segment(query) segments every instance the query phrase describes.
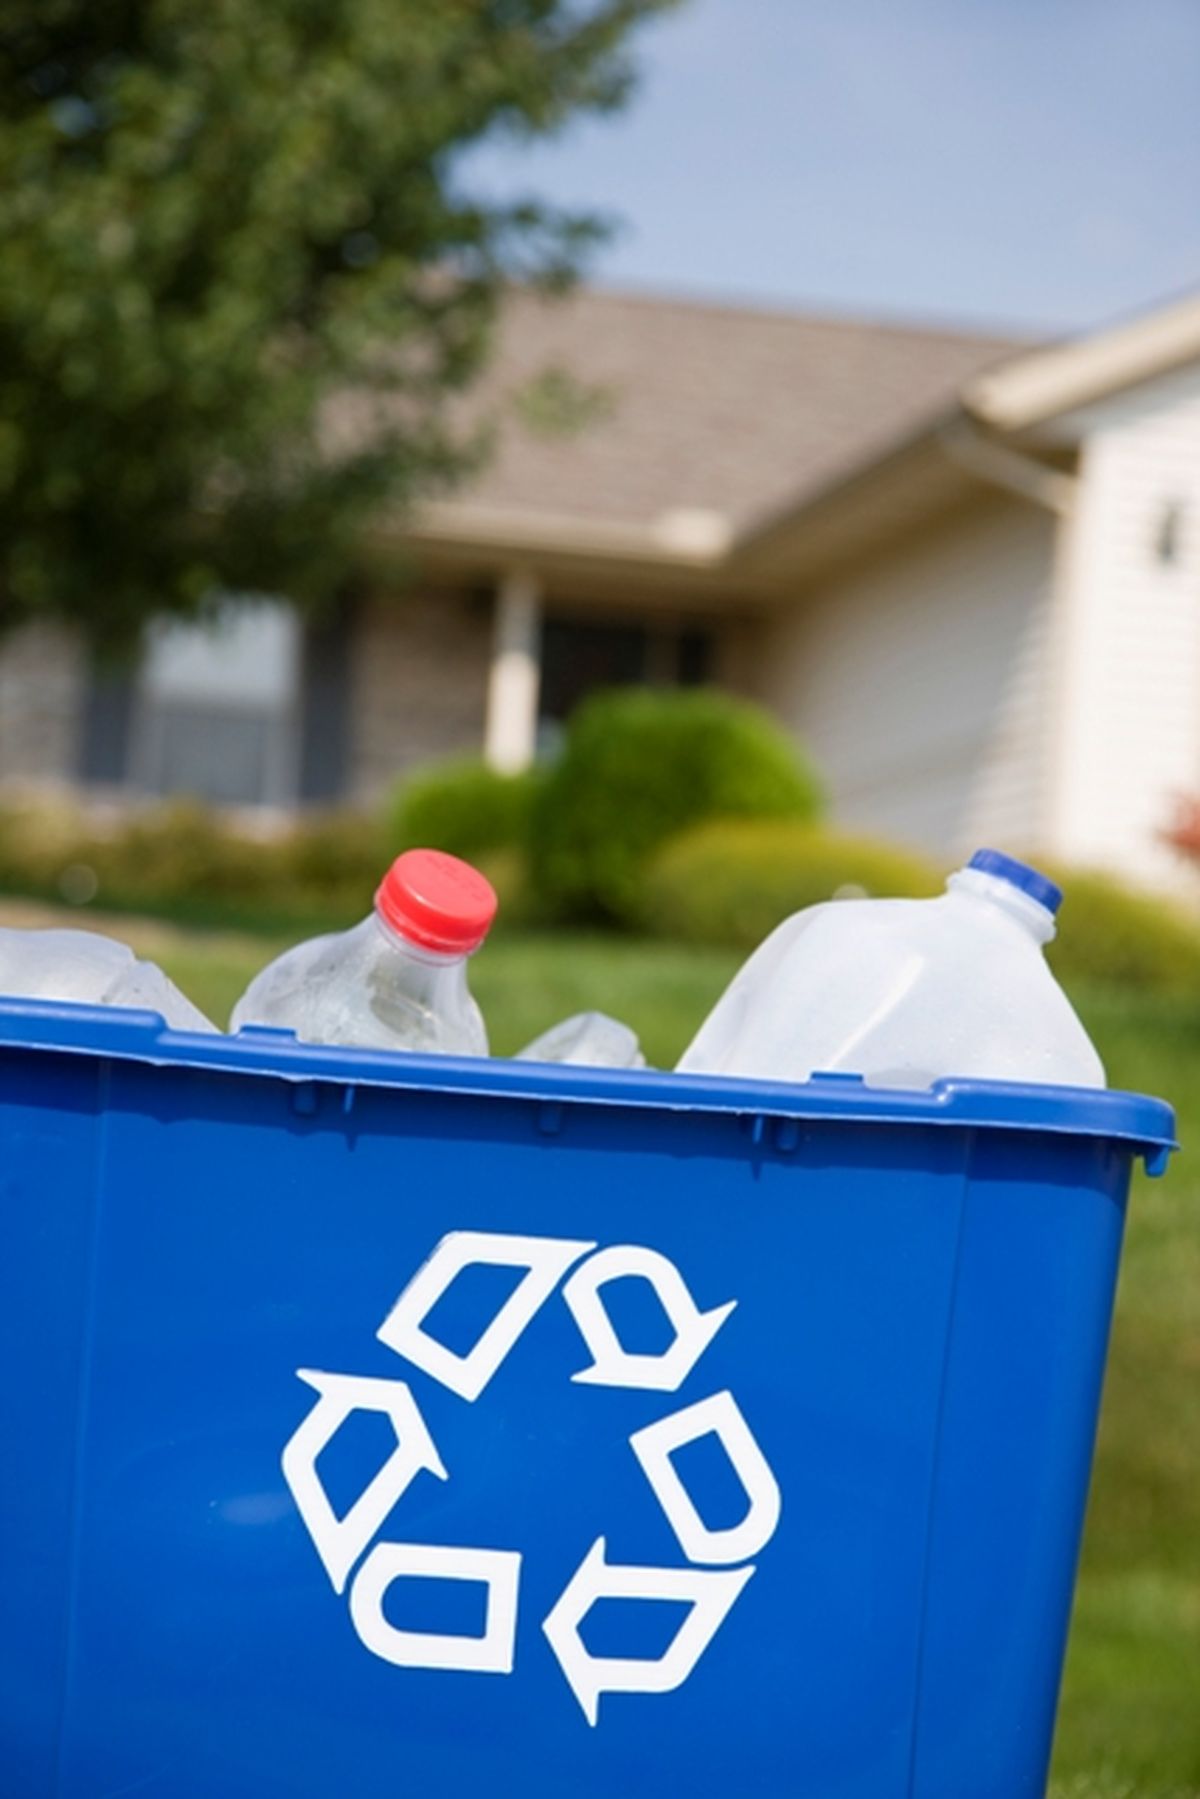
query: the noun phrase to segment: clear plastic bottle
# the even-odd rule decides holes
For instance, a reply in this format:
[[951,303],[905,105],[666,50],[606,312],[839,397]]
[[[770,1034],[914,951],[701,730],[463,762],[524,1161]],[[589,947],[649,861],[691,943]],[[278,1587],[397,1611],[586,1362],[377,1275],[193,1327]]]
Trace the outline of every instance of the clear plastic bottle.
[[158,1013],[171,1028],[212,1033],[216,1028],[178,989],[155,964],[139,960],[128,946],[98,933],[71,929],[32,930],[0,928],[0,993],[9,997],[23,997],[148,1010]]
[[372,914],[347,932],[318,937],[285,952],[257,975],[235,1007],[230,1024],[234,1031],[251,1022],[288,1028],[305,1042],[485,1057],[489,1046],[482,1016],[467,987],[466,960],[485,938],[496,912],[496,896],[488,880],[464,861],[436,850],[409,850],[397,858],[379,885]]
[[646,1064],[636,1034],[631,1028],[604,1014],[593,1011],[571,1016],[538,1037],[518,1052],[516,1059],[595,1067],[644,1068]]
[[799,1081],[823,1071],[855,1072],[874,1085],[924,1087],[945,1076],[1095,1087],[1106,1084],[1102,1065],[1077,1016],[1044,960],[1043,947],[1053,936],[1062,892],[1047,877],[997,850],[982,850],[948,880],[946,894],[931,900],[842,900],[811,907],[786,921],[756,950],[719,1001],[679,1063],[680,1071]]

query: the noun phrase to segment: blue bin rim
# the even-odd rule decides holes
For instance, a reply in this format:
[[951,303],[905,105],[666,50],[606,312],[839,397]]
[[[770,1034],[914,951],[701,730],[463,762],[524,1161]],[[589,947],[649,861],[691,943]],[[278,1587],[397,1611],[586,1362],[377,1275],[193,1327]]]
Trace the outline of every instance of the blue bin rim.
[[591,1069],[513,1060],[441,1057],[297,1043],[291,1032],[251,1026],[232,1036],[170,1031],[156,1013],[27,999],[0,998],[0,1047],[66,1053],[308,1082],[511,1098],[554,1104],[585,1104],[725,1114],[802,1123],[827,1121],[993,1128],[1083,1136],[1120,1142],[1145,1159],[1148,1173],[1161,1175],[1176,1144],[1173,1108],[1158,1098],[1115,1090],[946,1079],[923,1091],[870,1087],[857,1075],[826,1072],[803,1084],[753,1081],[652,1071]]

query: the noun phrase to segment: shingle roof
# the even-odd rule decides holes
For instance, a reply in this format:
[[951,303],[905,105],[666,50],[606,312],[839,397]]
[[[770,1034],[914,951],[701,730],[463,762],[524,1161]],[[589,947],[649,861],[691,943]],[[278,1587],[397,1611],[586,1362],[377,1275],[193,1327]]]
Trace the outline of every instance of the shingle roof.
[[[516,293],[507,303],[494,360],[471,405],[506,414],[489,467],[454,499],[492,508],[519,508],[640,526],[674,509],[712,510],[738,528],[847,474],[951,404],[967,378],[1030,345],[960,332],[662,300],[584,289],[561,301]],[[535,408],[510,403],[546,372],[566,372],[592,396],[591,416],[570,434],[538,425]]]

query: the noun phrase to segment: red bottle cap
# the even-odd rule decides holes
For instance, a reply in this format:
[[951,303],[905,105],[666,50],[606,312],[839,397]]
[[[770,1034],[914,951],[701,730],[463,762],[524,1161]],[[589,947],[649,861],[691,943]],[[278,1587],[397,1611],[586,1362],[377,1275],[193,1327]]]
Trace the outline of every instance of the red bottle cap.
[[427,849],[407,850],[394,861],[377,890],[374,907],[381,918],[401,935],[417,945],[442,953],[468,954],[486,938],[497,909],[497,895],[485,877],[467,863],[445,852]]

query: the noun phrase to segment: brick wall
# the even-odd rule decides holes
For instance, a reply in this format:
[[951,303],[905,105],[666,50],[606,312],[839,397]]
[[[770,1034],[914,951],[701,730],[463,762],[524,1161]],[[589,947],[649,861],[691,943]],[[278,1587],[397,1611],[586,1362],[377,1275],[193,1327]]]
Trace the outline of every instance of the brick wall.
[[431,591],[375,600],[363,613],[356,628],[350,659],[350,721],[349,798],[371,800],[405,769],[436,757],[482,751],[488,673],[492,638],[491,607],[476,595]]
[[61,783],[74,781],[77,770],[79,737],[86,684],[86,662],[80,643],[63,628],[31,625],[0,641],[0,784]]

